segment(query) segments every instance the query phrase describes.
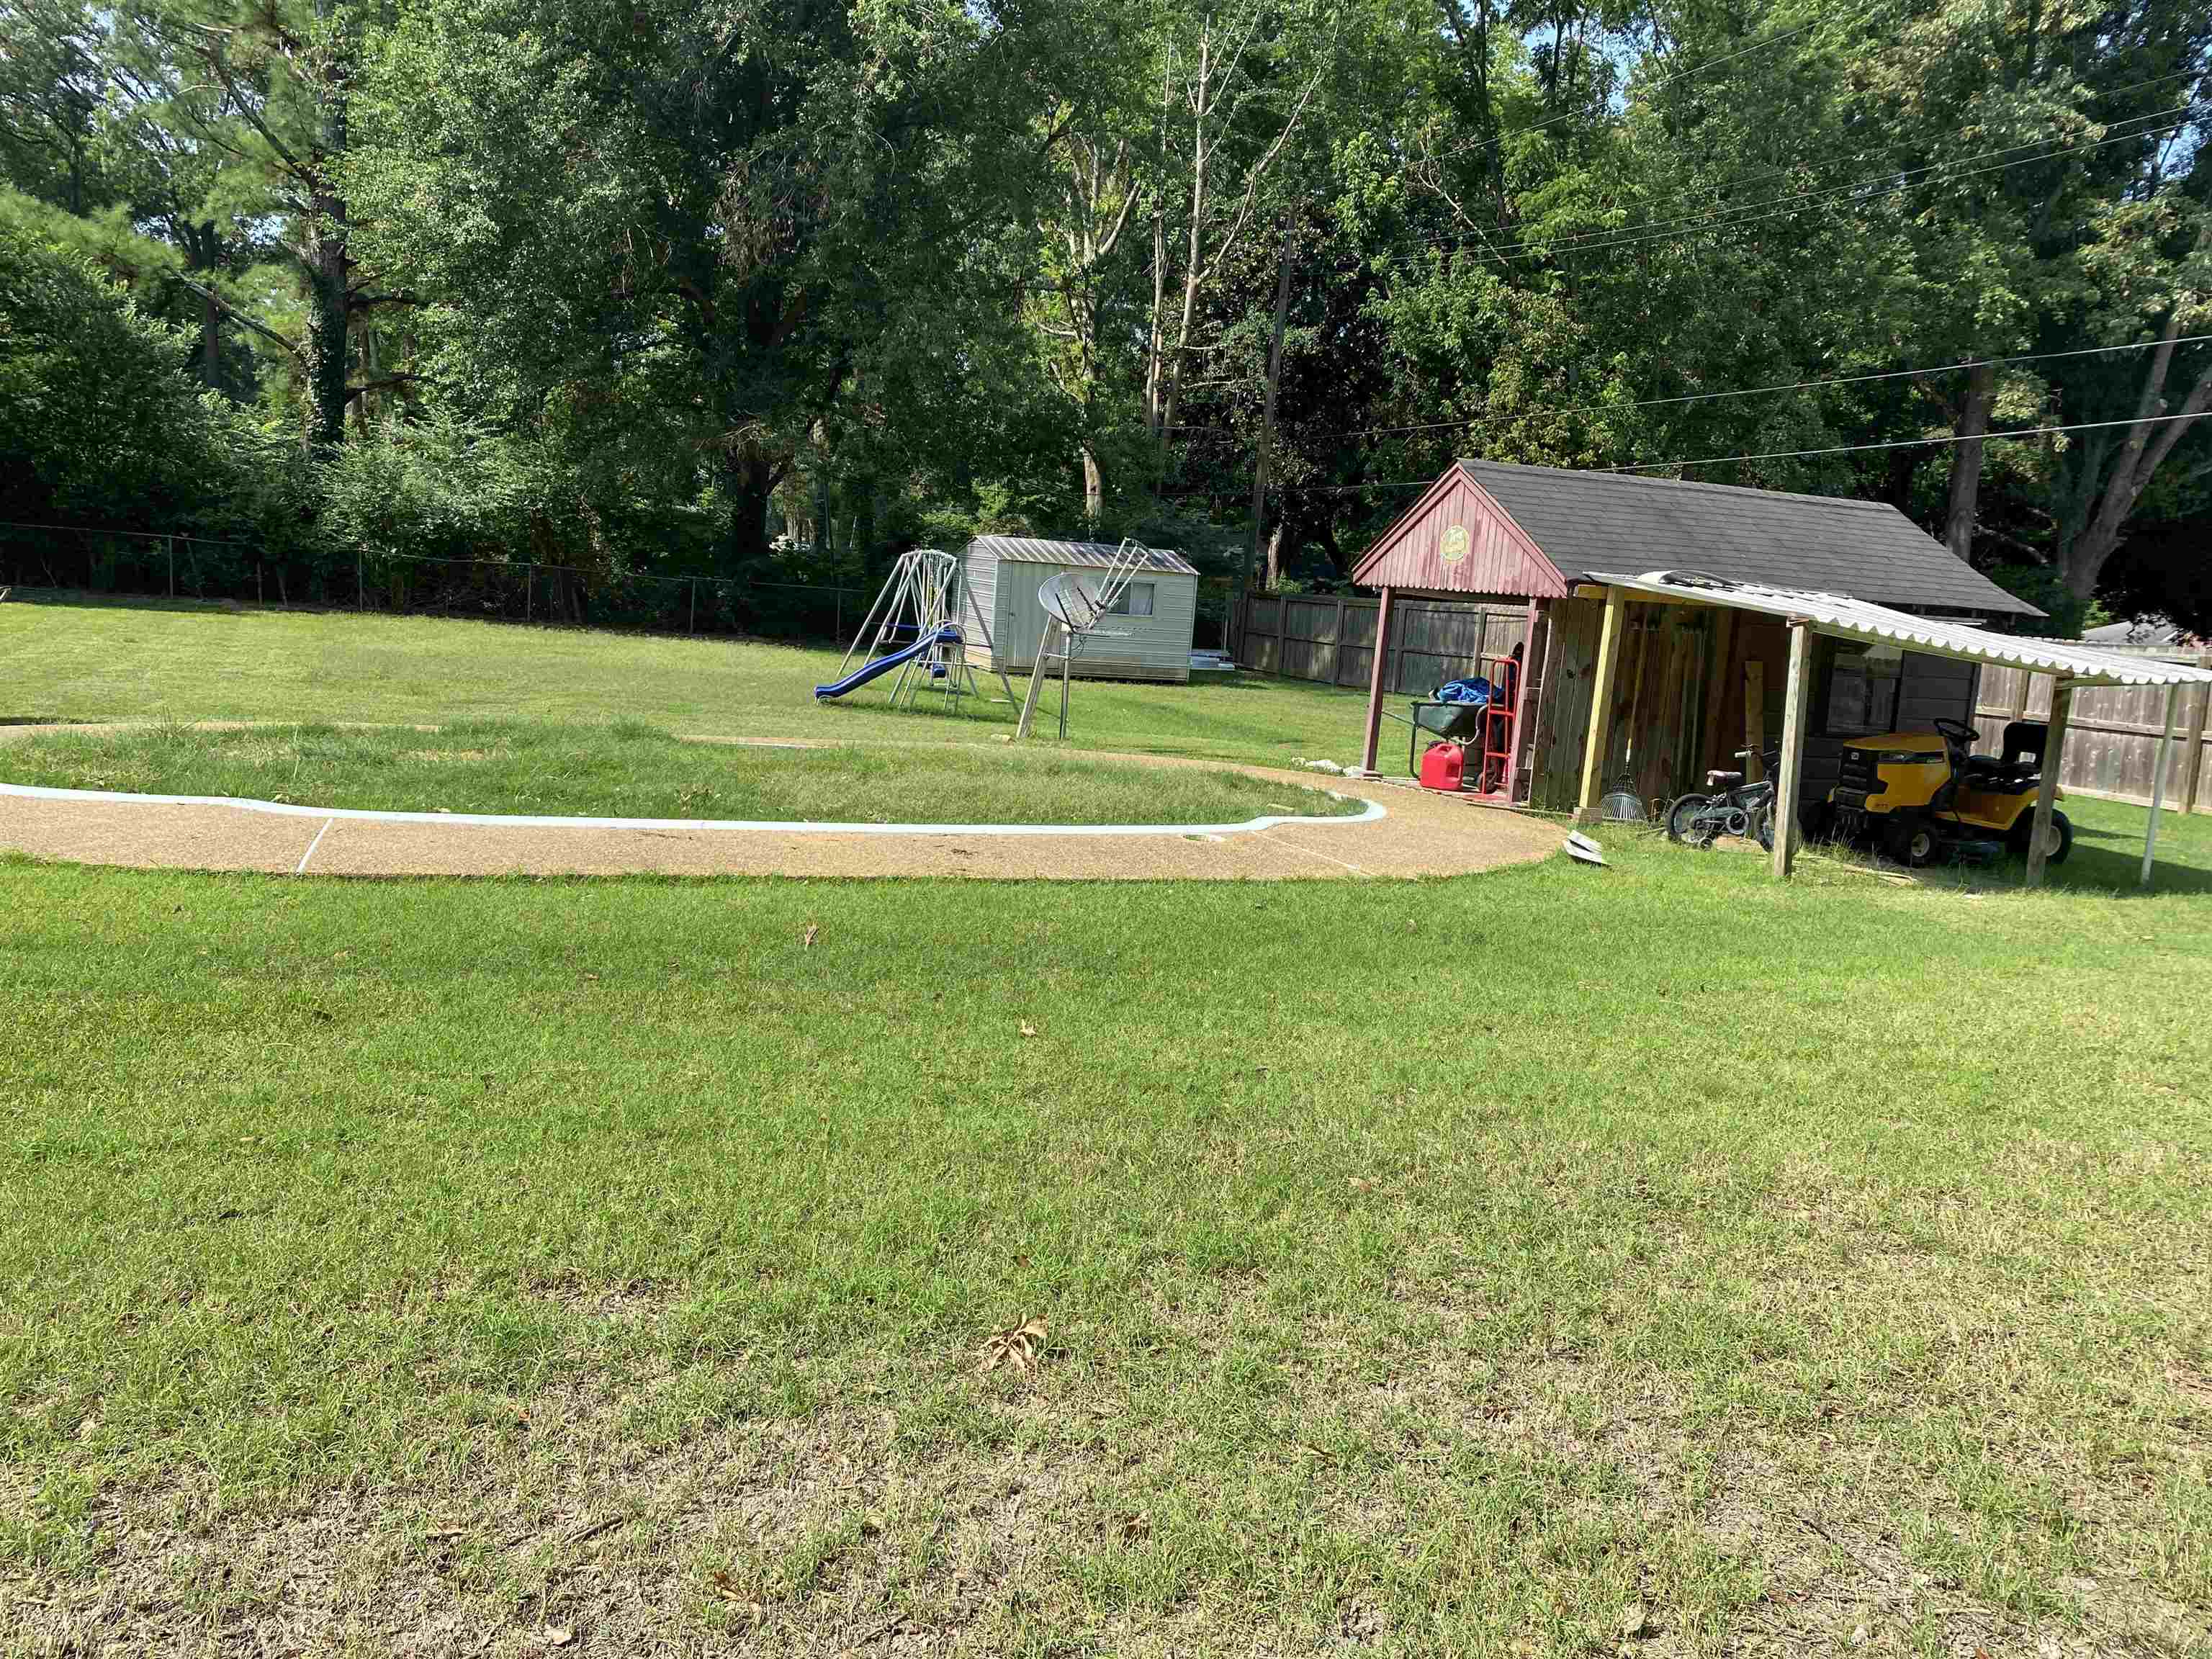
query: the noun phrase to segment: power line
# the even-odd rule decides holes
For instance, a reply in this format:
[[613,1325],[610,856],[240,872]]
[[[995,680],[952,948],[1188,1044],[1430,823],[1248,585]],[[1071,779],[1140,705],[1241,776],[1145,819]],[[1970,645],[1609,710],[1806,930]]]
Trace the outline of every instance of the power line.
[[[2212,71],[2203,65],[2090,94],[2087,101],[2094,102],[2171,80],[2202,79]],[[1566,242],[1599,239],[1675,222],[1707,222],[1711,221],[1654,221],[1641,225],[1624,226],[1583,233],[1563,240]],[[1467,237],[1449,230],[1440,230],[1409,240],[1415,245],[1432,247],[1448,246],[1458,251],[1468,246]],[[2108,126],[2152,120],[2190,111],[2198,100],[2193,99],[2166,109],[2118,118]],[[1907,148],[1917,141],[1905,140],[1862,149],[1846,160],[1857,161]],[[1525,238],[1504,245],[1508,251],[1540,246],[1553,250],[1562,246],[1562,240]],[[2049,137],[1983,153],[1978,156],[1964,159],[1985,159],[2054,142]],[[1791,170],[1784,167],[1766,169],[1747,176],[1751,179],[1777,177]],[[2096,143],[2118,142],[2124,138],[2148,137],[2151,133],[2141,131],[2133,134],[2114,135]],[[1940,161],[1913,171],[1922,173],[1948,164]],[[1485,246],[1495,252],[1498,246],[1477,231]],[[1886,169],[1860,182],[1863,185],[1888,175]],[[1741,204],[1743,208],[1758,208],[1768,203]],[[1839,187],[1824,187],[1821,191],[1804,194],[1824,194]],[[1724,209],[1716,217],[1724,217],[1736,209]],[[1772,202],[1793,199],[1786,196],[1770,198]],[[2051,153],[2060,154],[2072,146],[2063,146]]]
[[[1941,186],[1984,174],[2178,131],[2197,120],[2201,106],[2188,104],[2130,120],[2156,119],[2178,113],[2183,118],[2164,127],[2117,133],[2083,144],[2053,143],[2046,140],[1932,163],[1897,174],[1887,170],[1845,184],[1778,196],[1707,216],[1644,222],[1634,225],[1579,233],[1557,239],[1533,238],[1478,251],[1463,240],[1451,245],[1452,251],[1507,266],[1516,259],[1541,260],[1633,246],[1656,240],[1682,240],[1704,230],[1733,228],[1796,214],[1828,201],[1865,192],[1869,200],[1911,189],[1919,182]],[[1989,161],[1988,165],[1946,173],[1933,179],[1923,177],[1954,166],[1957,161]],[[2049,146],[2031,155],[2018,153],[2039,145]],[[1990,158],[2008,155],[2015,159],[1993,161]]]
[[[2119,344],[1969,360],[1933,366],[1621,402],[1592,404],[1504,411],[1455,421],[1352,428],[1314,434],[1316,441],[1340,438],[1462,429],[1511,421],[1588,413],[1606,413],[1934,375],[1959,370],[2152,349],[2162,343],[2152,340]],[[2212,342],[2212,332],[2179,337],[2170,343],[2176,347]]]
[[1952,434],[1931,438],[1893,441],[1803,450],[1740,454],[1672,462],[1638,464],[1590,470],[1614,473],[1639,473],[1677,466],[1688,467],[1739,461],[1819,457],[1834,454],[1996,440],[2016,440],[2032,436],[2207,419],[2207,411],[2087,422],[2051,425],[1976,434]]
[[[2212,418],[2212,410],[2107,421],[2052,425],[1965,435],[1958,434],[1788,451],[1765,452],[1585,469],[1598,473],[1626,474],[1744,461],[1809,458],[1915,447],[1936,447],[1971,441],[1996,441],[2037,436]],[[1283,490],[1310,494],[1358,493],[1372,490],[1425,489],[1436,482],[1432,478],[1327,486],[1286,484],[1277,486]]]
[[[1647,95],[1674,83],[1782,43],[1815,27],[1818,18],[1752,44],[1729,54],[1686,68],[1636,90]],[[1565,111],[1511,133],[1456,147],[1449,153],[1453,155],[1479,154],[1502,145],[1510,137],[1518,137],[1576,118],[1580,112]]]

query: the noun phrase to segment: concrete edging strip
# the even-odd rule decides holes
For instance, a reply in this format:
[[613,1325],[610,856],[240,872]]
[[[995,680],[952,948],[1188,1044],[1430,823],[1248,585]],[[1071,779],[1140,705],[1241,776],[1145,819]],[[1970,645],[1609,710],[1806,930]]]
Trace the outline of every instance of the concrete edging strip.
[[[1379,801],[1364,799],[1362,812],[1323,817],[1269,814],[1233,824],[1092,825],[1030,824],[896,824],[839,822],[690,819],[433,812],[318,807],[241,798],[157,794],[71,789],[0,782],[0,795],[39,800],[123,805],[213,807],[289,817],[340,821],[520,829],[539,828],[659,831],[717,831],[849,835],[1014,837],[1039,836],[1219,836],[1253,834],[1283,826],[1352,826],[1373,823],[1389,815]],[[1340,800],[1364,799],[1327,792]]]

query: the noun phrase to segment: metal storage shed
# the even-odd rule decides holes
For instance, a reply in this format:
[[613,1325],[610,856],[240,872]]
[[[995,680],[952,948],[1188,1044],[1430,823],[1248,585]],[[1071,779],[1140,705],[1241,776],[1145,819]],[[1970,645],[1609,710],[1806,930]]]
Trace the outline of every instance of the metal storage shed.
[[[963,557],[965,579],[972,601],[989,623],[998,656],[972,643],[967,653],[974,664],[1020,674],[1031,672],[1047,619],[1036,592],[1052,576],[1065,572],[1102,572],[1113,564],[1119,549],[1114,544],[990,535],[972,539]],[[1093,635],[1071,669],[1075,678],[1187,683],[1195,621],[1199,572],[1172,550],[1150,550],[1146,566],[1131,580],[1104,631]]]

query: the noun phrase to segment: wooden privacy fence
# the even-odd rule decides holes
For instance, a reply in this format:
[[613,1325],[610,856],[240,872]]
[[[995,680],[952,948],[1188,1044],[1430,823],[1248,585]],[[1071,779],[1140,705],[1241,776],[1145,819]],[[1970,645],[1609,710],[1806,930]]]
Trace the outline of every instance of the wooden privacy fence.
[[[1347,687],[1365,687],[1371,677],[1380,601],[1340,596],[1255,593],[1247,599],[1239,635],[1240,665],[1264,673]],[[1400,598],[1394,604],[1392,639],[1388,642],[1385,689],[1389,693],[1426,692],[1448,680],[1476,672],[1480,656],[1504,656],[1523,640],[1527,618],[1526,605],[1493,605]]]
[[[2150,686],[2077,687],[2073,696],[2060,776],[2062,787],[2087,796],[2148,805],[2151,798],[2167,688]],[[2212,702],[2212,686],[2181,687],[2163,802],[2168,809],[2212,811],[2212,732],[2208,732],[2208,704]],[[2052,690],[2051,677],[1993,665],[1984,666],[1976,711],[1984,750],[2001,749],[2004,726],[2009,720],[2048,718]],[[2212,666],[2212,650],[2193,653],[2127,652]]]

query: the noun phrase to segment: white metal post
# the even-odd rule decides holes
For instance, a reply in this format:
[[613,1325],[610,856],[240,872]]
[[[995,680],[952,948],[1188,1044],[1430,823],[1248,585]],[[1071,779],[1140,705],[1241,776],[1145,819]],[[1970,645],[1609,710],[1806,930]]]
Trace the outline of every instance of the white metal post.
[[2140,885],[2149,886],[2166,783],[2170,763],[2181,689],[2178,683],[2167,688],[2159,744],[2156,753],[2152,795],[2148,813],[2145,849],[2141,866]]

